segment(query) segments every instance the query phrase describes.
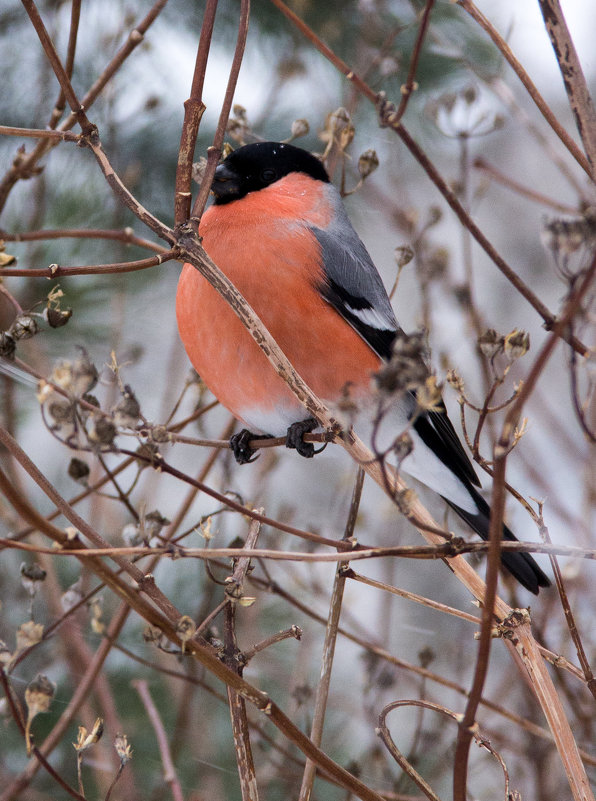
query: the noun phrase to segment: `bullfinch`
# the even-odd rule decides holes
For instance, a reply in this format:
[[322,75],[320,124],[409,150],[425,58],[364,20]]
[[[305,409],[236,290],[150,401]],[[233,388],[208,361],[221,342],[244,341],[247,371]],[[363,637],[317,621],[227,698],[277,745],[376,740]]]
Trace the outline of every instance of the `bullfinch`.
[[[318,397],[335,404],[348,394],[358,406],[365,405],[371,393],[371,378],[390,361],[396,342],[403,336],[381,279],[367,251],[348,218],[340,196],[321,163],[313,154],[289,144],[262,142],[239,147],[217,166],[212,187],[214,202],[201,219],[199,231],[205,251],[246,298],[298,372]],[[182,270],[177,292],[176,312],[180,336],[193,366],[218,400],[248,428],[233,437],[231,444],[238,462],[248,462],[254,452],[250,447],[251,432],[287,437],[287,443],[305,457],[314,454],[313,444],[303,442],[303,434],[317,426],[221,295],[188,263]],[[401,393],[390,412],[395,435],[408,428],[414,447],[401,463],[401,469],[435,491],[485,540],[489,537],[490,507],[476,489],[481,484],[440,399],[429,411],[419,408],[415,389]],[[504,553],[501,560],[510,573],[532,594],[551,583],[529,553]],[[503,539],[516,540],[512,532],[503,525]]]

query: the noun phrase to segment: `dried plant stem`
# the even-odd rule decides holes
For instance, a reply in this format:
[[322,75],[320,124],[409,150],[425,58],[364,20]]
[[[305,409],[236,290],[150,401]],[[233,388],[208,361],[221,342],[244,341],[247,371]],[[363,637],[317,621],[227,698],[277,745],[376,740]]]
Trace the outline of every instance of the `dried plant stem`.
[[106,264],[78,266],[63,266],[54,263],[46,268],[21,269],[17,268],[5,268],[1,271],[3,276],[38,277],[53,279],[66,276],[83,275],[97,275],[135,272],[154,267],[178,257],[178,251],[174,248],[163,253],[137,261]]
[[559,66],[568,98],[591,169],[589,173],[593,181],[596,180],[596,112],[576,50],[564,17],[559,0],[538,0],[543,17]]
[[174,203],[175,217],[175,225],[179,225],[189,219],[191,207],[192,167],[194,153],[199,127],[205,108],[202,97],[205,75],[212,37],[218,0],[208,0],[205,7],[192,82],[190,95],[184,104],[185,111],[178,154]]
[[[259,796],[250,737],[250,729],[245,700],[238,692],[228,686],[227,690],[238,771],[241,789],[242,801],[258,801]],[[226,589],[227,602],[225,610],[224,639],[224,663],[238,675],[242,677],[245,659],[238,646],[236,634],[236,617],[237,603],[243,596],[243,587],[250,564],[250,556],[242,556],[236,560],[233,575],[228,579]],[[245,549],[250,552],[255,547],[261,528],[261,522],[253,519],[250,524],[249,530],[245,543]],[[261,508],[257,511],[261,514],[265,511]]]
[[182,790],[171,755],[166,732],[160,716],[151,696],[147,681],[139,679],[130,682],[139,695],[156,736],[163,767],[164,775],[164,780],[169,787],[171,791],[174,801],[184,801]]
[[[315,745],[320,747],[322,740],[323,729],[328,699],[332,668],[339,626],[346,576],[344,571],[345,565],[338,564],[334,580],[324,641],[321,670],[316,692],[310,738]],[[344,532],[343,539],[348,542],[353,537],[365,474],[362,468],[358,468],[352,495],[347,523]],[[306,760],[299,797],[299,801],[310,801],[316,772],[316,767],[311,760]]]
[[228,82],[217,126],[212,145],[208,150],[207,157],[207,163],[203,175],[200,188],[192,209],[191,222],[194,227],[198,227],[198,223],[203,213],[211,187],[216,166],[221,156],[225,134],[241,65],[247,38],[250,15],[250,0],[240,0],[239,26],[235,50],[229,74]]

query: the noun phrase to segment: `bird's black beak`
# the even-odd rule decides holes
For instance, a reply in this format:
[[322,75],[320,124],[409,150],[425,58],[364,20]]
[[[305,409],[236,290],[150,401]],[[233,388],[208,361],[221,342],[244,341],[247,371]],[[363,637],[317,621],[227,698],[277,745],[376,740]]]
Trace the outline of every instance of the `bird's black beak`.
[[238,196],[240,185],[240,179],[236,172],[232,169],[224,162],[219,164],[216,169],[211,189],[216,198],[216,202],[225,202]]

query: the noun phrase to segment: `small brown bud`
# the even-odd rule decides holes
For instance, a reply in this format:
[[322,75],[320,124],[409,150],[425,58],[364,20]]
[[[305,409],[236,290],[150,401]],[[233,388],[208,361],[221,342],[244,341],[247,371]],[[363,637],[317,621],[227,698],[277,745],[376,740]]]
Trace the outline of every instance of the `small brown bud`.
[[403,431],[394,441],[393,446],[393,452],[398,462],[400,463],[412,452],[414,445],[410,435],[407,431]]
[[305,136],[309,133],[310,129],[309,122],[305,119],[301,118],[296,120],[292,123],[291,130],[291,138],[294,139],[299,138]]
[[485,357],[492,360],[498,353],[502,352],[504,344],[504,337],[496,332],[494,329],[487,329],[478,339],[478,346]]
[[408,245],[403,245],[401,246],[397,246],[394,251],[394,258],[399,269],[401,269],[411,262],[414,257],[414,251],[412,247]]
[[90,469],[87,463],[75,457],[71,459],[68,468],[68,474],[70,478],[84,486],[87,486]]
[[361,177],[364,180],[378,168],[379,162],[377,154],[374,149],[369,149],[360,155],[358,162],[358,170]]
[[458,393],[463,394],[465,388],[463,379],[459,375],[454,369],[450,369],[447,373],[446,380]]

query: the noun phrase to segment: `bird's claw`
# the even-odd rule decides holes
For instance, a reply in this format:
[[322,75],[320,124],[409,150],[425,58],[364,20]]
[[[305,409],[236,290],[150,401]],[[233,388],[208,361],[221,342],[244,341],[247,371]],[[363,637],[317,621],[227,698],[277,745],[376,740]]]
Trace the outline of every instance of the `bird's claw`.
[[319,426],[318,420],[309,417],[308,419],[294,423],[287,429],[286,443],[286,447],[297,450],[298,454],[306,458],[311,458],[322,449],[315,451],[314,445],[310,442],[305,442],[302,435],[309,433]]
[[231,436],[229,441],[232,452],[237,463],[241,465],[250,463],[256,460],[258,457],[257,451],[251,447],[250,442],[257,436],[247,429],[242,429],[241,431]]

